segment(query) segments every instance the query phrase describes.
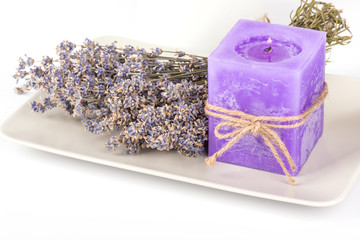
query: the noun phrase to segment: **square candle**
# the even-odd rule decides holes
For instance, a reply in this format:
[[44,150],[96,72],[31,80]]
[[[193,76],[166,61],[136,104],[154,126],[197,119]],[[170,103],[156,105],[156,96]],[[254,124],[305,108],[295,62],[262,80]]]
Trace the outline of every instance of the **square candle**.
[[[231,110],[241,111],[256,116],[275,116],[282,117],[299,115],[308,109],[323,90],[325,74],[325,49],[326,33],[319,31],[255,21],[239,20],[208,58],[208,83],[209,93],[208,100],[210,104]],[[324,109],[322,105],[310,115],[304,124],[296,128],[286,129],[274,129],[284,143],[297,167],[296,171],[292,171],[285,157],[279,154],[290,174],[294,176],[298,174],[323,132],[323,123]],[[285,174],[269,148],[264,142],[262,137],[247,133],[236,143],[219,157],[217,161],[278,173]],[[231,139],[218,139],[214,133],[215,126],[223,120],[209,115],[209,157],[220,149]],[[231,127],[223,127],[222,133],[231,132]]]

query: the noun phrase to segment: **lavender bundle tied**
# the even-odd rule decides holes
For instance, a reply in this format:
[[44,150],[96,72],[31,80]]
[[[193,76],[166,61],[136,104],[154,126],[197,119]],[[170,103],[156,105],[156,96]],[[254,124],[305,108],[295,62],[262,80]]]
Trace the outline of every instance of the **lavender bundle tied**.
[[58,60],[45,56],[37,66],[32,58],[20,59],[18,68],[14,78],[22,84],[15,89],[19,93],[23,93],[33,89],[40,89],[46,93],[41,102],[31,102],[33,111],[43,113],[55,107],[61,107],[71,116],[80,118],[86,129],[92,133],[97,134],[109,133],[113,135],[106,144],[108,150],[114,150],[121,145],[127,147],[127,153],[132,154],[138,153],[140,149],[149,148],[162,151],[175,149],[180,153],[187,156],[197,156],[203,152],[207,141],[207,118],[204,112],[204,105],[207,98],[207,89],[205,85],[207,78],[207,59],[199,56],[190,55],[180,51],[163,51],[158,48],[148,52],[144,49],[128,45],[122,48],[115,47],[115,43],[108,46],[103,46],[86,38],[82,46],[78,46],[68,41],[62,42],[57,48]]

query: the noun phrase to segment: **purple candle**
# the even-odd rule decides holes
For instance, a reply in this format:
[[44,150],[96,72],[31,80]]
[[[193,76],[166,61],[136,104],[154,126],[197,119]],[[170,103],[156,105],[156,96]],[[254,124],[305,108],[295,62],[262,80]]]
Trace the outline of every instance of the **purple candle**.
[[[225,37],[217,48],[208,58],[208,68],[209,104],[232,110],[242,111],[255,116],[277,116],[282,117],[299,115],[308,109],[323,90],[325,70],[325,48],[326,32],[246,20],[240,20]],[[290,129],[275,129],[287,148],[297,167],[296,171],[292,171],[284,156],[280,154],[286,167],[293,176],[297,175],[323,132],[323,105],[313,113],[302,126]],[[270,150],[261,137],[247,134],[218,158],[217,161],[283,174],[282,169]],[[214,134],[214,129],[222,120],[209,115],[209,155],[213,154],[223,147],[231,139],[218,139]],[[223,127],[221,133],[232,132],[232,127]]]

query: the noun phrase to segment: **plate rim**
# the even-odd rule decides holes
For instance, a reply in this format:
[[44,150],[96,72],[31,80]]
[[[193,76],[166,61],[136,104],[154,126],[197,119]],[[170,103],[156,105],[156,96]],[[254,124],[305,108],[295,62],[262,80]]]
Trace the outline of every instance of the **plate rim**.
[[[95,163],[107,166],[155,176],[173,180],[197,185],[234,193],[266,199],[300,205],[314,207],[328,207],[338,204],[346,198],[360,175],[360,163],[349,178],[348,177],[346,186],[338,191],[338,193],[330,199],[324,200],[310,200],[269,193],[227,185],[180,175],[168,172],[129,164],[121,162],[112,161],[111,159],[102,159],[98,157],[69,151],[59,148],[43,145],[24,139],[16,138],[16,136],[12,136],[6,132],[6,125],[17,113],[23,111],[25,107],[28,107],[28,101],[34,97],[40,91],[36,91],[30,96],[28,100],[24,103],[2,122],[0,129],[0,136],[6,139],[30,148],[68,157],[77,159],[88,162]],[[104,35],[93,39],[96,41],[107,41],[113,39],[121,39],[121,41],[129,41],[136,42],[131,45],[143,44],[148,45],[154,45],[154,44],[116,36]],[[346,77],[344,76],[330,74],[326,74],[327,77]],[[360,155],[360,149],[351,153],[350,156],[354,154]],[[209,54],[192,51],[197,54],[201,54],[205,56]]]

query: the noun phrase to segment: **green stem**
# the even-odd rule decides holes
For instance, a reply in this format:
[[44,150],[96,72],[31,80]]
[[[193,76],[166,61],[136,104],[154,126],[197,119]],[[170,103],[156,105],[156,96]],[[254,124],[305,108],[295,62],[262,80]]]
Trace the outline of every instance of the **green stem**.
[[94,101],[99,102],[104,100],[102,99],[98,99],[86,98],[82,98],[82,100],[89,101]]

